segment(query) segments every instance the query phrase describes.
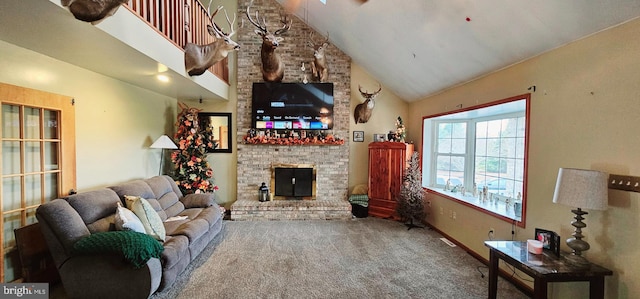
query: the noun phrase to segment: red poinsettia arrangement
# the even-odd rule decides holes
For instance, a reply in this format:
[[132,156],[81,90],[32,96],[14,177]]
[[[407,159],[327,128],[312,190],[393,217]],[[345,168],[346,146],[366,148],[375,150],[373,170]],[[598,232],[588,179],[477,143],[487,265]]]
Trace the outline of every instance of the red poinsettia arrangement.
[[218,186],[215,185],[210,181],[213,176],[213,171],[209,165],[206,158],[208,149],[213,149],[215,146],[213,140],[213,134],[211,129],[204,130],[200,130],[198,123],[198,109],[189,107],[184,104],[179,103],[182,110],[178,117],[175,138],[178,142],[179,149],[173,152],[171,157],[175,167],[174,178],[183,194],[211,192],[218,190]]

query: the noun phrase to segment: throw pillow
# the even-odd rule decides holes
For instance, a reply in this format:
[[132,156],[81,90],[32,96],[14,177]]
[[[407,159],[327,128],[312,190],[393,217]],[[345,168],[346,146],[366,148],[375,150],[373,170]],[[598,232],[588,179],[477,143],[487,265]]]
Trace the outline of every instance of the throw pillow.
[[135,214],[141,221],[144,227],[147,234],[159,240],[164,242],[166,235],[166,231],[162,221],[158,214],[147,200],[138,196],[131,196],[125,195],[125,199],[127,207],[128,208],[135,213]]
[[145,265],[150,258],[160,258],[161,254],[164,249],[162,245],[155,239],[148,235],[132,231],[109,231],[96,233],[86,236],[74,243],[73,248],[73,254],[94,254],[111,253],[122,254],[127,262],[132,264],[135,268],[139,268]]
[[137,232],[142,233],[146,233],[146,231],[143,224],[137,216],[130,210],[122,206],[119,201],[115,216],[115,225],[117,230],[128,230]]
[[368,189],[367,185],[363,184],[358,184],[360,185],[356,185],[353,190],[352,193],[354,195],[368,194]]

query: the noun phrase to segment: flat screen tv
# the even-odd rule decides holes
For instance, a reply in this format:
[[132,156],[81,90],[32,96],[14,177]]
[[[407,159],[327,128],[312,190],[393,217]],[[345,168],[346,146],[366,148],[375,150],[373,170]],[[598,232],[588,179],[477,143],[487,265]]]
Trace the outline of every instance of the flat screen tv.
[[333,83],[293,83],[257,82],[253,84],[252,97],[252,127],[258,129],[290,129],[313,130],[324,130],[333,128],[333,108],[334,104],[333,93]]

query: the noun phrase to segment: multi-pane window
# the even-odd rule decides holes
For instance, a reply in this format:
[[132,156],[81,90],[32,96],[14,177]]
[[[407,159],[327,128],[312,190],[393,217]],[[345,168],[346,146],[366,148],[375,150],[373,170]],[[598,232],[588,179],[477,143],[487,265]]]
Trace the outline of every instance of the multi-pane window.
[[[423,123],[423,186],[442,192],[449,197],[460,200],[509,220],[523,221],[523,214],[519,208],[524,206],[525,196],[526,168],[525,170],[527,125],[526,111],[529,95],[501,101],[495,105],[483,106],[476,109],[468,109],[460,112],[424,118]],[[483,197],[484,190],[488,195]]]

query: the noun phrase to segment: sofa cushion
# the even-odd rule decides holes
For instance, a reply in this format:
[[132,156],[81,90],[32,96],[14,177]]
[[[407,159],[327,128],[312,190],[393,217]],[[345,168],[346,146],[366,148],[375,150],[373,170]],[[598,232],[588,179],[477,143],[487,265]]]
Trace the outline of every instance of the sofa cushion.
[[178,199],[183,195],[175,188],[176,184],[174,180],[167,176],[157,176],[145,180],[155,195],[154,198],[158,201],[160,208],[167,214],[162,220],[177,215],[184,209],[184,205]]
[[174,235],[176,230],[183,224],[189,221],[191,221],[187,216],[183,216],[186,218],[184,219],[169,221],[168,220],[164,222],[164,226],[166,231],[167,236]]
[[177,228],[173,232],[173,236],[179,235],[183,235],[188,238],[190,243],[195,241],[207,232],[210,226],[208,222],[204,219],[194,219],[184,223]]
[[94,254],[109,253],[122,254],[126,260],[132,264],[135,268],[139,268],[146,264],[151,257],[160,258],[164,248],[158,241],[143,233],[131,231],[111,231],[109,232],[102,232],[89,235],[77,241],[73,246],[73,250],[74,254]]
[[86,226],[89,230],[91,233],[102,232],[111,231],[116,229],[115,226],[115,213],[113,213],[106,217],[100,219],[92,223],[88,224],[86,224]]
[[181,200],[185,207],[186,208],[203,208],[211,206],[215,203],[215,193],[201,193],[197,194],[189,194],[185,196]]
[[203,209],[199,208],[195,208],[187,209],[180,214],[186,216],[190,219],[202,219],[206,220],[209,224],[210,227],[217,222],[222,216],[221,212],[217,205],[211,207]]
[[119,198],[117,194],[112,190],[108,189],[99,189],[99,190],[84,192],[72,195],[66,198],[68,202],[77,212],[81,217],[85,224],[90,224],[115,213],[115,212]]
[[135,181],[128,182],[121,184],[113,186],[107,187],[116,192],[124,204],[125,199],[125,195],[138,196],[146,199],[151,198],[155,198],[155,195],[149,185],[142,180],[133,180]]
[[136,214],[144,226],[146,233],[158,240],[164,241],[166,237],[166,232],[164,226],[160,217],[147,200],[139,196],[131,196],[125,195],[126,204],[128,208]]
[[137,232],[142,233],[146,233],[144,226],[140,219],[130,210],[124,207],[118,202],[118,205],[115,216],[115,226],[117,230],[128,230]]

